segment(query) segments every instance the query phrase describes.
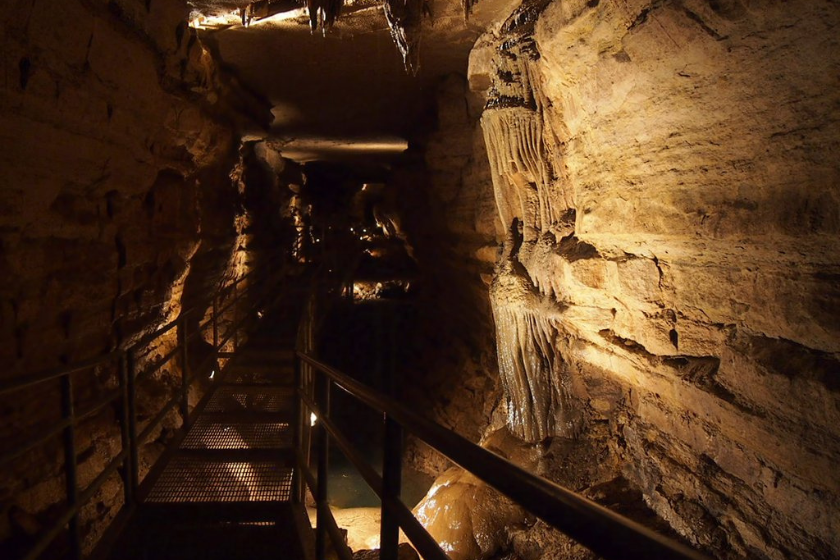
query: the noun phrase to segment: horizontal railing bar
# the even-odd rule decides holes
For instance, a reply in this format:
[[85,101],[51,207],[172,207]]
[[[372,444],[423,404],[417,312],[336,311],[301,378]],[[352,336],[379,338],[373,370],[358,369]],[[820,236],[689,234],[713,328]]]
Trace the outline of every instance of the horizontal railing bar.
[[368,485],[376,494],[381,500],[382,494],[382,478],[362,457],[332,422],[330,419],[323,417],[320,410],[314,402],[305,395],[301,395],[301,399],[308,409],[316,414],[317,418],[317,422],[321,422],[340,449],[351,462],[353,463]]
[[367,484],[381,500],[385,501],[387,507],[398,519],[400,525],[406,535],[417,548],[425,560],[449,560],[449,558],[437,543],[403,503],[398,500],[384,500],[382,489],[382,478],[362,457],[331,421],[322,417],[320,411],[315,403],[305,395],[299,396],[308,409],[315,413],[318,419],[334,439],[339,448],[358,470]]
[[41,554],[64,528],[75,515],[77,511],[75,507],[69,507],[57,518],[50,528],[43,535],[21,560],[36,560]]
[[59,378],[63,376],[94,367],[113,359],[121,354],[122,350],[115,350],[106,354],[78,362],[74,364],[65,365],[52,368],[30,375],[22,376],[6,380],[0,381],[0,394],[14,391]]
[[220,340],[219,343],[218,347],[221,348],[225,346],[233,337],[235,333],[235,328],[231,328],[223,339]]
[[[199,306],[196,306],[184,311],[177,317],[167,324],[152,333],[140,339],[132,345],[132,349],[139,347],[137,346],[145,345],[169,331],[178,324],[179,321],[188,315],[196,312]],[[222,293],[229,290],[234,286],[238,285],[242,281],[255,274],[256,268],[247,274],[240,277],[226,287],[221,288],[218,293]],[[237,301],[235,298],[233,301]]]
[[199,332],[210,326],[212,326],[213,318],[213,314],[211,309],[211,316],[204,323],[200,324],[199,323],[198,330]]
[[[144,345],[159,337],[175,327],[182,318],[197,311],[198,307],[194,307],[182,312],[177,318],[152,333],[140,339],[132,345],[132,348],[136,348],[139,346]],[[248,273],[240,277],[227,286],[220,289],[218,293],[223,293],[230,290],[234,286],[238,285],[242,281],[255,274],[257,270],[253,269]]]
[[[73,364],[59,366],[47,369],[37,373],[0,381],[0,394],[14,391],[62,377],[62,376],[90,368],[105,362],[124,353],[126,350],[118,349],[100,356],[80,361]],[[129,349],[134,350],[149,343],[167,332],[177,325],[180,320],[187,315],[195,312],[197,308],[193,307],[183,312],[174,320],[153,332],[141,338],[132,345]],[[227,286],[229,288],[254,275],[258,269],[253,269]],[[212,321],[208,320],[201,328],[205,327]],[[223,291],[228,288],[223,288],[219,291]]]
[[175,356],[181,349],[180,344],[175,347],[162,358],[158,360],[149,368],[143,370],[135,376],[135,383],[138,384],[150,378]]
[[395,516],[402,530],[420,554],[424,560],[451,560],[446,553],[429,533],[406,505],[399,500],[392,498],[384,500],[385,507],[391,514]]
[[352,552],[344,540],[344,536],[341,532],[331,510],[330,509],[328,504],[320,504],[317,506],[326,508],[326,515],[322,516],[323,518],[327,520],[326,527],[328,533],[333,544],[333,548],[341,560],[353,560],[353,556]]
[[297,453],[296,455],[299,467],[304,476],[305,481],[311,492],[314,497],[316,490],[317,482],[315,477],[312,473],[310,468],[306,463],[301,453]]
[[371,407],[392,417],[422,440],[462,467],[586,547],[605,558],[658,557],[656,558],[706,560],[705,556],[690,548],[656,533],[651,530],[550,481],[534,475],[501,457],[473,443],[459,435],[411,411],[380,393],[302,352],[298,352],[299,357],[334,380],[339,387]]
[[150,422],[137,437],[138,444],[146,439],[172,409],[175,405],[179,403],[181,398],[180,394],[173,397]]
[[79,509],[90,500],[106,481],[111,474],[119,468],[128,455],[128,449],[123,449],[120,453],[115,456],[103,470],[79,496],[79,500],[75,509]]
[[42,553],[78,512],[93,496],[98,489],[103,485],[107,477],[114,472],[125,459],[127,455],[127,450],[122,450],[109,464],[97,478],[88,487],[85,491],[80,494],[79,499],[74,505],[67,508],[56,520],[50,529],[44,533],[34,546],[23,558],[23,560],[34,560],[39,557]]
[[177,317],[170,322],[151,333],[142,337],[133,344],[130,348],[131,350],[135,350],[140,347],[144,346],[170,331],[179,324],[184,317],[192,313],[195,308],[193,308],[182,312],[178,317]]
[[217,316],[220,315],[224,314],[226,312],[232,307],[239,302],[239,298],[233,298],[228,304],[223,306],[219,309],[217,311]]
[[62,433],[64,429],[70,425],[71,419],[61,419],[59,423],[52,426],[48,429],[43,431],[23,440],[20,447],[4,452],[0,457],[0,467],[55,437]]
[[75,416],[76,422],[94,414],[102,409],[109,404],[118,399],[122,396],[122,389],[115,389],[103,397],[92,403],[89,403],[85,408],[80,410]]

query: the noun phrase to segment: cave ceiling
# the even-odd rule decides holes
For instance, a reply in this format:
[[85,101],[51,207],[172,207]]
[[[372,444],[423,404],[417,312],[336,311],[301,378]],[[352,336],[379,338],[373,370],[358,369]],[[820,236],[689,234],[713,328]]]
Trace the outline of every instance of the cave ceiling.
[[[403,59],[391,35],[381,2],[377,0],[348,0],[342,9],[340,18],[326,32],[320,27],[313,34],[307,9],[291,0],[270,3],[271,16],[254,8],[257,15],[248,26],[241,25],[239,9],[251,4],[242,0],[193,0],[191,4],[193,25],[199,28],[202,40],[216,50],[224,64],[244,84],[272,104],[274,120],[267,135],[278,146],[293,143],[317,146],[304,152],[303,159],[357,158],[365,155],[364,145],[376,146],[375,157],[387,156],[389,149],[402,144],[401,139],[411,140],[433,125],[430,109],[437,85],[444,76],[454,73],[465,75],[469,53],[478,36],[511,8],[513,0],[484,0],[473,7],[469,18],[465,18],[461,0],[435,0],[432,6],[433,16],[423,18],[416,76],[406,68]],[[322,154],[316,148],[320,141],[327,148]]]

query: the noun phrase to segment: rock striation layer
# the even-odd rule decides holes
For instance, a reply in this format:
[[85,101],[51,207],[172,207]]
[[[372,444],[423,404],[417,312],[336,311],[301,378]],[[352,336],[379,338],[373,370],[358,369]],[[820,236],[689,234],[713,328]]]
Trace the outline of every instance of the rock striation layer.
[[[217,67],[212,55],[186,24],[188,12],[185,2],[129,0],[70,0],[59,2],[15,0],[3,9],[0,108],[0,361],[4,379],[90,358],[128,345],[193,306],[207,305],[208,294],[221,279],[244,272],[245,223],[230,171],[237,162],[237,129],[268,112]],[[65,492],[58,442],[38,449],[7,466],[0,479],[0,540],[10,547],[31,537],[38,525],[57,510]],[[0,399],[0,440],[3,448],[57,419],[57,386],[45,390],[44,386]],[[118,411],[108,408],[77,426],[80,484],[83,489],[119,451]],[[116,474],[82,513],[86,551],[95,542],[100,528],[114,515],[122,495]],[[141,429],[180,377],[180,365],[172,361],[137,398]],[[114,369],[102,368],[74,378],[78,406],[116,388]],[[138,367],[167,353],[176,343],[176,330],[138,358]],[[151,441],[141,456],[141,469],[156,457],[160,446]],[[245,116],[235,110],[249,102]]]
[[591,433],[595,426],[609,425],[609,447],[622,475],[641,489],[645,501],[683,537],[721,557],[828,558],[840,554],[840,495],[835,466],[840,456],[840,181],[840,115],[838,9],[833,3],[709,1],[568,2],[526,2],[504,23],[478,41],[471,57],[469,85],[488,99],[481,119],[503,247],[490,292],[498,336],[499,366],[511,432],[533,442]]

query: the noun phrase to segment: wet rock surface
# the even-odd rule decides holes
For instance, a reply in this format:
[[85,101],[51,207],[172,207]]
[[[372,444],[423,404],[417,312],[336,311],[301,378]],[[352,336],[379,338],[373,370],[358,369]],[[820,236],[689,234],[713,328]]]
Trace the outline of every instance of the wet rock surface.
[[[196,304],[217,280],[243,272],[246,255],[239,249],[274,227],[279,186],[249,148],[237,154],[237,130],[267,119],[269,112],[214,62],[221,56],[275,103],[276,126],[338,131],[411,132],[411,148],[424,150],[391,174],[404,230],[426,284],[417,291],[424,342],[409,369],[418,405],[431,417],[570,488],[643,520],[651,510],[679,536],[719,557],[830,558],[838,555],[840,427],[840,228],[837,7],[833,2],[656,1],[594,2],[571,0],[478,3],[468,27],[459,24],[472,3],[447,2],[424,42],[420,80],[405,76],[386,29],[361,6],[326,38],[276,72],[272,71],[309,33],[304,22],[275,23],[198,36],[185,24],[189,9],[183,2],[15,1],[3,12],[4,83],[0,92],[0,335],[4,377],[85,358],[128,343]],[[479,505],[430,522],[446,542],[459,543],[464,557],[586,557],[587,552],[517,512],[462,472],[447,471],[435,496]],[[0,536],[25,542],[52,513],[63,490],[58,447],[40,450],[2,477]],[[79,429],[81,478],[86,482],[118,451],[114,409]],[[27,419],[2,425],[3,442],[58,417],[57,389],[1,402],[3,417]],[[119,479],[113,479],[85,513],[85,531],[93,536],[120,503]],[[177,364],[158,375],[139,409],[144,423],[178,381]],[[79,387],[82,401],[114,389],[112,371],[93,371]],[[407,459],[437,475],[449,464],[420,446],[409,445]],[[143,468],[159,454],[177,420],[172,418],[144,449]],[[175,332],[140,358],[148,364],[173,349]],[[223,10],[247,5],[247,1],[196,2]],[[466,78],[457,74],[479,31]],[[315,64],[324,80],[307,83]]]
[[[837,554],[837,488],[832,466],[840,453],[834,380],[838,373],[838,303],[837,178],[837,57],[822,50],[837,41],[829,30],[840,14],[829,6],[695,2],[555,3],[520,7],[502,27],[479,40],[471,56],[469,86],[487,99],[481,122],[491,169],[501,252],[490,293],[496,324],[500,367],[510,429],[520,437],[606,459],[609,467],[595,473],[584,464],[547,467],[548,476],[581,490],[619,474],[641,491],[644,501],[681,536],[718,556],[827,558]],[[565,405],[582,422],[575,441],[559,417]]]

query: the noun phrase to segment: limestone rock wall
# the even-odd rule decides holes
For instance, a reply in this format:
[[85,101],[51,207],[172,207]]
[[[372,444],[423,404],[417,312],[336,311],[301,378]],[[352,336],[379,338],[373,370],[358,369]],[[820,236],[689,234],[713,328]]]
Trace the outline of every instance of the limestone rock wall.
[[[449,75],[437,86],[434,130],[424,139],[425,150],[413,183],[399,184],[401,201],[414,192],[414,198],[403,202],[403,221],[415,240],[415,251],[422,273],[418,319],[423,339],[419,357],[410,374],[417,389],[417,400],[427,416],[477,442],[487,427],[499,399],[498,377],[491,310],[486,294],[498,250],[496,241],[497,229],[491,179],[478,120],[481,109],[477,96],[471,95],[463,76]],[[410,442],[407,455],[416,466],[431,474],[440,474],[450,463],[425,446]]]
[[829,558],[840,554],[840,490],[836,467],[840,454],[840,181],[840,83],[840,51],[836,32],[840,11],[836,3],[684,0],[601,2],[526,2],[501,27],[482,38],[473,52],[469,83],[473,90],[486,92],[487,104],[481,120],[503,246],[490,293],[500,338],[499,360],[511,431],[529,441],[585,434],[596,426],[610,425],[610,447],[623,475],[642,490],[645,501],[682,536],[722,557]]
[[[223,277],[242,273],[243,256],[237,254],[244,228],[237,221],[239,193],[229,174],[237,158],[235,124],[220,117],[243,100],[186,23],[186,2],[155,0],[14,0],[3,8],[0,67],[0,242],[0,373],[4,379],[95,356],[123,346],[179,315],[183,306],[207,301],[205,292]],[[11,463],[0,477],[0,540],[12,547],[58,507],[63,495],[59,441]],[[0,408],[3,420],[0,436],[3,448],[57,417],[57,385],[3,397]],[[78,426],[81,484],[87,484],[118,451],[120,434],[111,408]],[[85,512],[83,530],[93,538],[100,523],[113,515],[121,496],[117,475]],[[78,406],[116,387],[114,368],[81,373],[76,379]],[[180,375],[175,362],[152,380],[140,402],[141,426]],[[175,332],[139,359],[142,364],[164,354],[175,343]],[[157,453],[151,447],[141,460],[145,466]]]

